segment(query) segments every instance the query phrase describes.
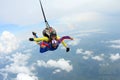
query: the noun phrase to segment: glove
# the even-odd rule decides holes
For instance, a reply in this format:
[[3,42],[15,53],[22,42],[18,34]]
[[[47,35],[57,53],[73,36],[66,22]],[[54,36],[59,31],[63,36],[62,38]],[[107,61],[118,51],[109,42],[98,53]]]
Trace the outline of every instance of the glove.
[[29,41],[34,41],[34,39],[33,38],[29,38]]
[[73,38],[70,39],[73,40]]
[[69,52],[70,50],[70,48],[68,46],[66,49],[66,52]]

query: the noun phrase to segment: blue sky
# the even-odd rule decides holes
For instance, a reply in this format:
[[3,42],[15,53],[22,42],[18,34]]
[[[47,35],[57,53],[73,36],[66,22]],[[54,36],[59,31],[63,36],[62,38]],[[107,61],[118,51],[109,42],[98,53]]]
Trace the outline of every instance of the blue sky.
[[[102,0],[98,1],[94,0],[70,0],[72,1],[66,0],[42,0],[43,5],[46,13],[46,15],[51,26],[53,26],[59,31],[57,32],[61,31],[60,32],[65,30],[65,27],[68,28],[67,30],[79,28],[80,29],[85,27],[86,28],[92,28],[90,29],[97,28],[103,28],[107,25],[110,26],[108,25],[118,26],[120,21],[120,13],[119,0]],[[6,0],[1,0],[0,3],[0,25],[3,29],[2,30],[6,29],[6,28],[13,31],[13,30],[12,26],[16,26],[14,29],[14,31],[17,31],[21,26],[23,29],[27,29],[23,27],[27,27],[28,30],[32,30],[33,28],[31,27],[39,28],[41,28],[40,29],[44,27],[43,21],[43,17],[41,11],[38,0],[10,0],[12,1]],[[5,26],[7,27],[2,27]],[[0,30],[1,32],[1,28]]]
[[[119,66],[120,55],[119,51],[120,47],[120,40],[119,36],[120,32],[119,33],[120,27],[120,11],[119,0],[62,0],[42,0],[43,5],[49,24],[55,28],[60,36],[65,35],[69,35],[73,37],[75,41],[66,41],[66,42],[72,50],[67,54],[61,44],[59,49],[53,52],[48,52],[44,54],[39,54],[39,47],[35,43],[27,41],[29,37],[33,37],[31,33],[33,31],[37,32],[39,36],[43,36],[41,33],[45,26],[38,0],[0,0],[0,79],[7,80],[7,79],[12,80],[45,80],[52,79],[50,80],[60,79],[59,77],[63,78],[63,80],[71,79],[73,78],[77,80],[82,79],[88,80],[90,76],[91,80],[101,79],[98,71],[101,71],[100,74],[108,73],[112,74],[113,73],[120,73],[119,70],[120,70]],[[119,76],[113,76],[115,80],[119,79]],[[94,74],[98,74],[99,75],[93,78]],[[110,79],[111,75],[106,78]],[[90,68],[89,64],[92,64]],[[101,77],[104,78],[104,75]],[[118,72],[115,71],[118,70]]]

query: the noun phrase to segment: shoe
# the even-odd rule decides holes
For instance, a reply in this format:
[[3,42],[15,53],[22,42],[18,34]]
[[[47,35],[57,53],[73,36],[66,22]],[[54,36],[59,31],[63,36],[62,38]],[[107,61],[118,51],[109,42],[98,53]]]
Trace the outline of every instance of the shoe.
[[36,33],[34,32],[31,33],[35,36],[36,36]]
[[33,38],[29,38],[29,41],[34,41],[34,39]]

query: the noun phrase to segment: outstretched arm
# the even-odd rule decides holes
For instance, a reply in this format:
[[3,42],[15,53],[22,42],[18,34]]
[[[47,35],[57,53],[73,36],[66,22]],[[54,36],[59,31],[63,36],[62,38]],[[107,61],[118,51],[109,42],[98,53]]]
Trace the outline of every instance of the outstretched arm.
[[73,40],[74,39],[68,36],[65,36],[61,38],[58,36],[57,35],[57,39],[58,39],[61,44],[62,42],[62,45],[66,48],[66,52],[67,52],[71,49],[67,46],[67,44],[62,40],[67,39]]
[[68,39],[72,40],[74,39],[69,36],[63,36],[63,37],[59,39],[60,44],[64,39]]

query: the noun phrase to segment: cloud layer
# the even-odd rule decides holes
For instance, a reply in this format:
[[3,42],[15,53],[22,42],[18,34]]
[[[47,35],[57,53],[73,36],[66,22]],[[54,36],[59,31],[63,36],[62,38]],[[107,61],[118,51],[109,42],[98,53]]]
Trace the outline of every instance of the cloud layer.
[[23,73],[20,73],[16,76],[18,77],[14,80],[37,80],[39,79],[35,76],[31,76],[27,74]]
[[103,61],[105,56],[104,54],[95,55],[94,52],[95,54],[95,52],[87,50],[79,49],[79,48],[75,51],[77,52],[75,53],[80,55],[81,54],[84,60],[88,60],[89,58],[97,61]]
[[114,54],[112,54],[110,55],[110,59],[113,61],[119,60],[120,58],[120,54],[118,53]]
[[15,35],[7,31],[4,31],[0,37],[0,53],[9,53],[15,50],[19,47],[19,42],[15,36]]
[[120,40],[119,39],[117,40],[107,41],[112,44],[109,46],[116,49],[120,49]]
[[38,76],[37,78],[33,72],[34,72],[34,71],[32,67],[33,67],[32,63],[30,66],[27,66],[29,58],[30,58],[30,55],[29,54],[15,53],[16,54],[12,54],[12,56],[7,56],[9,57],[5,58],[9,60],[9,62],[12,62],[4,67],[5,68],[0,69],[0,71],[2,74],[5,80],[9,78],[10,77],[9,73],[17,75],[15,79],[16,80],[38,80]]
[[72,65],[68,63],[71,61],[63,59],[59,59],[58,61],[54,60],[50,60],[46,62],[41,60],[42,61],[37,61],[37,65],[41,67],[51,68],[55,68],[55,71],[52,73],[60,72],[62,70],[69,72],[73,69]]

